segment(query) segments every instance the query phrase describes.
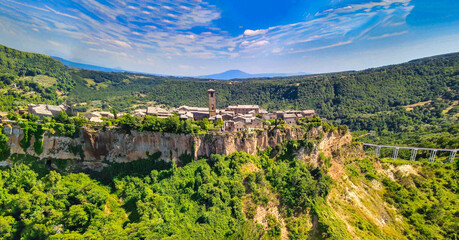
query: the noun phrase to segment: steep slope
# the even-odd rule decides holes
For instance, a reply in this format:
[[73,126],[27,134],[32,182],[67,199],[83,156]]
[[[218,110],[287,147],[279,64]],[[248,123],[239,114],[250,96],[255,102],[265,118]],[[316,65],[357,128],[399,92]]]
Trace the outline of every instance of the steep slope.
[[75,84],[66,66],[56,60],[44,55],[24,52],[5,47],[0,45],[0,111],[8,111],[26,106],[29,103],[48,103],[59,104],[63,102],[70,91]]
[[[152,158],[116,164],[105,162],[108,167],[101,172],[89,171],[91,178],[84,174],[67,174],[72,162],[46,158],[42,160],[18,154],[13,155],[11,159],[15,164],[12,168],[0,170],[0,191],[3,197],[0,206],[3,236],[28,239],[53,237],[58,238],[113,238],[114,234],[120,239],[146,238],[255,239],[452,239],[456,237],[459,221],[456,207],[459,203],[457,192],[458,163],[426,162],[390,161],[366,157],[360,144],[352,142],[351,134],[340,131],[323,132],[321,126],[310,130],[305,138],[286,140],[253,155],[242,152],[234,152],[228,156],[212,154],[209,158],[185,162],[179,167],[173,163],[167,164]],[[102,186],[91,177],[100,180],[112,188]],[[49,167],[61,172],[49,172]],[[28,169],[24,164],[31,166],[34,170]],[[247,135],[245,141],[251,141]]]

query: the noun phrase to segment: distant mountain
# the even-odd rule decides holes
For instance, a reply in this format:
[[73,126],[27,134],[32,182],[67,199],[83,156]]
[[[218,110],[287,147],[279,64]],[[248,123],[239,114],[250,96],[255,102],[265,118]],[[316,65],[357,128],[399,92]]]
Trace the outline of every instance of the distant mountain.
[[60,61],[65,65],[71,67],[82,69],[99,71],[114,72],[124,72],[126,71],[120,68],[109,68],[92,65],[74,62],[60,58],[61,57],[50,56],[53,58]]
[[[282,77],[298,75],[305,75],[308,73],[269,73],[251,74],[238,70],[230,70],[225,72],[216,74],[193,77],[192,78],[214,79],[219,80],[241,79],[250,78],[263,78],[278,77]],[[112,72],[128,72],[144,74],[160,76],[170,76],[168,75],[156,74],[137,72],[132,71],[124,70],[120,68],[109,68],[81,63],[70,61],[59,57],[51,56],[53,58],[60,61],[65,65],[71,67],[82,69],[99,71]],[[175,76],[178,77],[186,77],[184,76]]]
[[228,71],[216,74],[207,75],[195,77],[198,78],[212,79],[221,80],[239,79],[248,78],[256,78],[277,77],[281,77],[297,75],[305,75],[308,73],[267,73],[251,74],[244,72],[240,70],[230,70]]

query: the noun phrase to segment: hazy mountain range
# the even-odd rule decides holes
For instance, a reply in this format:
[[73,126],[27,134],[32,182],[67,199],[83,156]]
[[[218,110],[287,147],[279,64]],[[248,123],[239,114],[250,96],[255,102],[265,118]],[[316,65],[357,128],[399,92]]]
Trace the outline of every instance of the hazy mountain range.
[[[256,78],[277,77],[281,77],[297,75],[304,75],[308,74],[303,72],[295,73],[264,73],[252,74],[244,72],[240,70],[230,70],[223,72],[209,75],[197,76],[195,78],[213,79],[220,80],[240,79],[249,78]],[[56,59],[60,61],[65,65],[71,67],[89,70],[101,71],[112,72],[128,72],[141,73],[139,72],[129,71],[118,68],[110,68],[93,65],[75,62],[71,61],[58,57],[53,56],[52,58]],[[162,74],[156,74],[146,73],[152,75],[167,76]]]
[[53,58],[60,61],[65,65],[71,67],[89,70],[101,71],[112,72],[124,72],[126,71],[120,68],[109,68],[98,66],[81,63],[79,63],[67,60],[59,57],[51,56]]
[[297,75],[304,75],[308,74],[303,72],[297,73],[264,73],[252,74],[244,72],[240,70],[229,70],[224,72],[215,74],[200,76],[196,77],[199,78],[205,78],[221,80],[239,79],[248,78],[257,78],[276,77],[281,77]]

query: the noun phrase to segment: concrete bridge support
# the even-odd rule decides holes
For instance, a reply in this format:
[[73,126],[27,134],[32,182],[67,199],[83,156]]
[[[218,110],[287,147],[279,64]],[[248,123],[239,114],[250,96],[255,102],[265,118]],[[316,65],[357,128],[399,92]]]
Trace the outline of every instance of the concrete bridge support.
[[399,148],[394,148],[393,156],[393,160],[396,160],[398,156],[398,154]]
[[380,146],[377,146],[375,152],[376,157],[379,157],[380,156],[380,152],[381,148]]
[[380,155],[381,148],[387,148],[394,149],[393,155],[393,159],[396,160],[398,156],[399,149],[403,149],[412,150],[410,160],[414,161],[415,159],[416,161],[417,152],[420,150],[426,151],[430,151],[429,162],[433,162],[435,161],[437,152],[450,152],[449,159],[450,163],[455,161],[456,154],[459,150],[459,149],[442,149],[428,148],[416,147],[400,146],[380,145],[367,143],[363,143],[363,146],[375,147],[375,153],[376,157],[379,157]]
[[411,155],[410,160],[412,161],[416,160],[416,157],[418,149],[413,149]]
[[432,150],[429,157],[429,162],[434,162],[436,157],[437,150]]
[[455,161],[456,151],[451,151],[449,158],[449,160],[451,163]]

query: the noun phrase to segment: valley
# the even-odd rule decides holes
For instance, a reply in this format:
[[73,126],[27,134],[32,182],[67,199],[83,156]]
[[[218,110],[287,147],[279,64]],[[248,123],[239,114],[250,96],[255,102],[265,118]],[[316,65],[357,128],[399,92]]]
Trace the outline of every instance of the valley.
[[[433,162],[428,151],[418,151],[414,161],[409,161],[411,152],[403,149],[395,157],[392,149],[382,148],[375,155],[375,149],[366,147],[363,143],[418,148],[459,149],[458,124],[459,53],[442,55],[401,64],[359,71],[312,75],[220,81],[216,80],[158,76],[121,72],[104,72],[70,68],[47,56],[2,47],[0,53],[0,118],[0,235],[7,239],[453,239],[458,237],[458,177],[459,162],[456,156],[451,162],[449,153],[437,153]],[[227,111],[247,111],[244,121],[257,119],[260,123],[257,128],[248,123],[244,129],[228,129],[213,117],[225,115]],[[279,118],[264,118],[260,108],[281,114]],[[194,112],[207,111],[203,119],[195,119]],[[215,100],[204,93],[209,89],[216,90]],[[305,109],[314,110],[314,115],[305,115]],[[249,113],[253,105],[257,105],[258,112]],[[73,110],[67,115],[66,107]]]

